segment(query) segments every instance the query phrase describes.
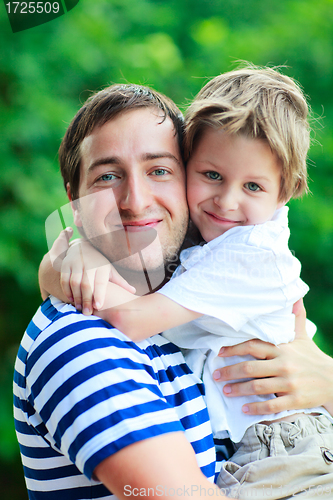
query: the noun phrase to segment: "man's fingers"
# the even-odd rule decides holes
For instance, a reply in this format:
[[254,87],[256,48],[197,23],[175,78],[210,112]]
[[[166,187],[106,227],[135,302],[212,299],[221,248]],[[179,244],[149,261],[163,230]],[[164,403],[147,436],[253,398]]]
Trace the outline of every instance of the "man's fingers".
[[306,325],[306,311],[304,307],[303,300],[304,299],[301,299],[295,303],[293,307],[293,313],[295,316],[295,338],[307,338]]
[[[264,360],[251,360],[224,367],[214,371],[213,377],[215,381],[226,381],[255,378],[259,380],[253,380],[252,382],[257,383],[261,382],[261,379],[278,376],[280,373],[278,364],[272,360],[268,366]],[[272,393],[271,389],[268,393]],[[243,382],[239,383],[243,385]]]
[[247,414],[254,415],[259,415],[272,414],[287,410],[291,408],[298,409],[294,405],[294,401],[292,397],[288,395],[284,395],[265,401],[261,402],[249,403],[245,404],[242,408],[242,411]]
[[244,382],[239,382],[227,384],[223,387],[223,392],[226,396],[231,397],[245,396],[254,395],[265,395],[269,394],[276,393],[284,394],[288,389],[287,385],[284,379],[279,377],[273,377],[269,378],[255,379]]
[[120,286],[126,290],[132,293],[135,293],[136,289],[132,286],[112,267],[109,276],[109,281]]
[[250,355],[257,359],[261,360],[268,359],[272,359],[276,357],[278,347],[272,344],[267,343],[257,339],[253,339],[234,346],[225,347],[221,349],[219,355],[220,357],[241,356]]

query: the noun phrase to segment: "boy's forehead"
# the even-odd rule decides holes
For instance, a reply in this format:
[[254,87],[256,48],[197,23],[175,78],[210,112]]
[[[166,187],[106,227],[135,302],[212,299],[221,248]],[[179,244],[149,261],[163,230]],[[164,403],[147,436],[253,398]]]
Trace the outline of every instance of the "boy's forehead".
[[231,134],[227,133],[222,129],[218,129],[210,127],[204,130],[202,134],[198,139],[189,161],[189,171],[193,165],[193,161],[207,164],[213,169],[226,170],[236,175],[249,175],[264,178],[268,180],[276,179],[280,179],[282,172],[282,163],[277,154],[271,148],[267,140],[260,138],[254,138],[246,134]]

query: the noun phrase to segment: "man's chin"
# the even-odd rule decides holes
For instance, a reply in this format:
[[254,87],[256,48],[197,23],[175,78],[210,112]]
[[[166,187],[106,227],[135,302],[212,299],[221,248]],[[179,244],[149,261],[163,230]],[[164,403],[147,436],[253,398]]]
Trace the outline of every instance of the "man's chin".
[[130,284],[136,288],[136,295],[144,295],[151,292],[164,284],[166,277],[164,262],[160,260],[158,261],[145,261],[142,255],[138,256],[136,255],[122,261],[119,261],[113,264],[116,269],[122,277],[127,280]]

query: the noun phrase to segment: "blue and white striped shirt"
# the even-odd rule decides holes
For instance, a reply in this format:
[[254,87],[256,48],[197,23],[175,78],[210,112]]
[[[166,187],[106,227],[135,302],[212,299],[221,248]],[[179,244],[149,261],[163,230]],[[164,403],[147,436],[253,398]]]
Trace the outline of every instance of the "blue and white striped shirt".
[[175,345],[158,335],[137,345],[104,321],[94,316],[86,317],[79,313],[72,307],[52,297],[44,302],[29,325],[22,340],[15,365],[14,382],[14,411],[16,431],[19,442],[28,492],[31,500],[50,500],[109,499],[114,498],[106,488],[92,477],[95,467],[106,458],[132,443],[155,436],[182,430],[194,449],[200,468],[208,479],[213,480],[215,471],[215,453],[211,429],[203,396],[203,385],[188,368],[180,351]]

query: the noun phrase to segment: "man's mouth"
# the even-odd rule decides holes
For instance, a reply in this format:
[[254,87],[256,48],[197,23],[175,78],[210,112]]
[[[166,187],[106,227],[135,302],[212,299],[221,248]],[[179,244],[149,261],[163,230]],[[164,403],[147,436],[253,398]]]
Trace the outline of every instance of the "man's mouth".
[[154,218],[152,219],[148,219],[136,221],[123,221],[122,224],[125,231],[132,232],[137,232],[146,230],[151,229],[156,229],[156,228],[161,221],[162,223],[162,219]]

